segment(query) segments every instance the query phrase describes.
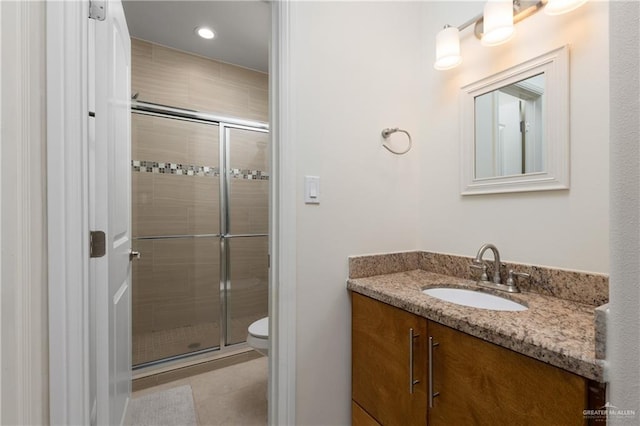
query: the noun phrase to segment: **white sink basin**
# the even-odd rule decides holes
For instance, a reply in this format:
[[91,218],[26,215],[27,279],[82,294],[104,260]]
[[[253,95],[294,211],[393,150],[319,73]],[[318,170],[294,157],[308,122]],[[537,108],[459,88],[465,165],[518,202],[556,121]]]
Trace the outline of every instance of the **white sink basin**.
[[503,311],[523,311],[528,309],[527,307],[518,303],[502,297],[487,293],[459,288],[429,288],[422,291],[425,294],[449,302],[461,305],[483,309]]

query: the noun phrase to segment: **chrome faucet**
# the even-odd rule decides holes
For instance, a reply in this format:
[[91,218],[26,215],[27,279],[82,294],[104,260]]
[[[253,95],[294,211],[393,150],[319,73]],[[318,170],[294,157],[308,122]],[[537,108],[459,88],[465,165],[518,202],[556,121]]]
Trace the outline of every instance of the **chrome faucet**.
[[[518,273],[511,270],[509,272],[509,278],[506,284],[501,283],[500,269],[502,266],[499,252],[496,246],[492,244],[486,243],[480,247],[471,267],[483,270],[481,277],[476,284],[486,287],[513,293],[520,292],[514,281],[513,276],[529,277],[529,274]],[[487,249],[493,251],[494,261],[493,282],[490,281],[486,273],[487,268],[482,259]]]
[[500,255],[498,250],[496,246],[489,243],[484,243],[480,248],[473,262],[476,264],[482,264],[482,258],[486,250],[490,249],[493,253],[494,259],[494,269],[493,282],[496,284],[501,284],[500,270],[501,264]]

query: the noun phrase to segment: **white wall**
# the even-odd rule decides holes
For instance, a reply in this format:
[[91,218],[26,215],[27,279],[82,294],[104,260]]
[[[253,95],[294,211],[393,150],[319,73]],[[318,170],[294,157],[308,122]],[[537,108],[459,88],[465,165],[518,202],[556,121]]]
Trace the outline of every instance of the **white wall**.
[[[482,243],[489,242],[496,244],[505,260],[597,272],[608,272],[608,184],[609,99],[608,84],[608,3],[592,1],[572,13],[553,17],[541,12],[517,24],[515,38],[505,45],[486,48],[475,38],[472,26],[461,33],[463,62],[459,67],[448,71],[435,71],[432,66],[435,55],[435,34],[446,24],[457,26],[481,12],[484,2],[428,2],[423,9],[423,56],[427,62],[422,78],[427,84],[422,130],[425,136],[420,153],[421,210],[420,247],[427,250],[473,256]],[[460,153],[459,87],[566,44],[570,44],[571,79],[571,189],[566,191],[470,196],[460,197],[459,157]]]
[[0,153],[1,196],[0,247],[1,251],[0,300],[1,325],[0,330],[0,388],[0,425],[39,425],[48,423],[48,371],[46,242],[45,157],[46,147],[45,138],[44,73],[45,69],[44,30],[45,2],[0,2],[1,17],[0,30],[2,42],[0,59],[2,70],[0,82],[3,108],[0,117]]
[[639,56],[640,34],[638,23],[640,16],[640,3],[634,1],[624,2],[613,1],[611,5],[611,28],[617,28],[611,35],[611,238],[610,311],[607,330],[607,376],[610,381],[609,401],[622,410],[637,410],[634,418],[614,417],[609,419],[612,425],[636,425],[640,416],[640,337],[638,332],[640,325],[640,288],[638,284],[640,273],[640,64]]
[[[297,122],[295,127],[298,174],[297,241],[297,361],[296,400],[297,425],[350,423],[350,307],[345,288],[347,255],[421,249],[473,256],[482,242],[495,242],[507,260],[599,272],[608,272],[608,173],[609,104],[608,75],[608,4],[593,1],[571,14],[553,18],[540,13],[518,24],[516,38],[505,46],[483,49],[468,28],[463,34],[463,65],[445,73],[433,70],[435,33],[445,24],[459,25],[482,10],[483,2],[297,2],[293,10],[292,51]],[[463,197],[459,196],[459,128],[458,91],[461,86],[566,44],[571,44],[571,191]],[[414,148],[407,156],[395,157],[380,147],[380,129],[395,126],[406,128],[414,136]],[[313,207],[303,203],[303,175],[320,175],[322,204]]]
[[[421,115],[419,87],[424,78],[421,71],[420,3],[378,2],[364,3],[298,2],[293,9],[292,51],[297,122],[295,133],[298,170],[297,245],[297,378],[296,425],[350,425],[351,372],[350,367],[350,302],[346,292],[347,256],[357,254],[418,249],[417,231],[420,219],[418,169],[419,153],[426,143],[420,131]],[[394,156],[382,147],[380,133],[383,128],[396,126],[409,130],[414,138],[414,149],[405,156]],[[316,206],[303,203],[303,175],[321,176],[321,204]],[[398,150],[404,147],[401,136],[398,140]]]

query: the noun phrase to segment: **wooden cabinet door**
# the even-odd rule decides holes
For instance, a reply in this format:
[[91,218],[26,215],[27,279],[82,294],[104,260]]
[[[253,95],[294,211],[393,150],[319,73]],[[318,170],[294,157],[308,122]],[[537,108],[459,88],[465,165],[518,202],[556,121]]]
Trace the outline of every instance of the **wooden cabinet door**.
[[352,426],[379,426],[380,424],[374,419],[356,403],[352,401]]
[[[352,297],[352,390],[353,400],[382,425],[425,425],[427,420],[426,415],[426,344],[427,338],[426,319],[353,292]],[[411,372],[418,382],[411,387]]]
[[432,352],[433,372],[433,391],[439,393],[429,411],[429,426],[474,425],[567,425],[585,425],[583,411],[587,405],[587,383],[586,379],[558,368],[433,322],[429,322],[429,335],[433,337],[435,347]]

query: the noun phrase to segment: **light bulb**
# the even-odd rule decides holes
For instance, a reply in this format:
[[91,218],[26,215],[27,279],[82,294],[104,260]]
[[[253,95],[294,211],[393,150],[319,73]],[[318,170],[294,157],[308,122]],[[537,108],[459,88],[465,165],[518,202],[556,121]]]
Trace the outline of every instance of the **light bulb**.
[[196,33],[201,37],[205,39],[212,39],[215,37],[215,33],[210,28],[206,27],[200,27],[196,28]]
[[515,29],[513,23],[513,4],[511,0],[489,0],[484,7],[483,24],[483,34],[481,42],[484,46],[493,46],[501,44],[509,40],[515,33]]
[[436,60],[433,67],[438,70],[445,70],[453,68],[459,65],[462,61],[460,50],[459,30],[455,27],[446,27],[438,33],[436,37]]
[[574,10],[581,6],[587,2],[587,0],[548,0],[548,2],[544,9],[545,13],[549,15],[558,15],[566,13]]

